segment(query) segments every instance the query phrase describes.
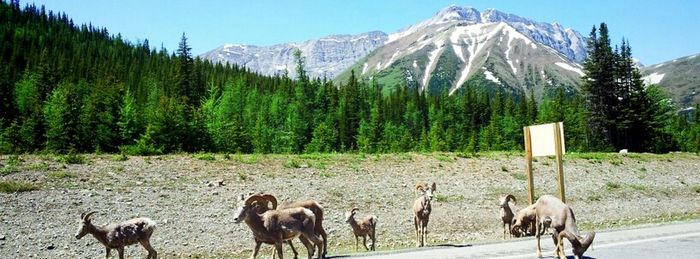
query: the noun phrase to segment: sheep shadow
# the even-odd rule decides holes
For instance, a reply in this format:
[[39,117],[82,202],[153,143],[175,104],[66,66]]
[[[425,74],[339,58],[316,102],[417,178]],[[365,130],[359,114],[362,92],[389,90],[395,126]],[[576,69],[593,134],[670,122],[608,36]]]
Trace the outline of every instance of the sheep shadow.
[[[559,257],[551,256],[542,256],[544,257],[540,257],[540,259],[556,259]],[[569,255],[565,258],[570,259],[576,259],[576,257],[572,255]],[[586,259],[597,259],[593,257],[584,256],[581,258]]]

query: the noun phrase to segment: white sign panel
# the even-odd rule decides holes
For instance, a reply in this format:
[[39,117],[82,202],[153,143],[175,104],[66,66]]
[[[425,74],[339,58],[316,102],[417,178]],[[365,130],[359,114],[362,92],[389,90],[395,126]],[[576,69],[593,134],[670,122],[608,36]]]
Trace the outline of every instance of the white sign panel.
[[[555,145],[555,122],[550,124],[545,124],[539,125],[529,126],[531,138],[532,152],[533,157],[544,156],[556,156]],[[560,136],[557,136],[561,139],[562,147],[562,154],[565,154],[564,130],[562,122],[558,122],[560,129]]]

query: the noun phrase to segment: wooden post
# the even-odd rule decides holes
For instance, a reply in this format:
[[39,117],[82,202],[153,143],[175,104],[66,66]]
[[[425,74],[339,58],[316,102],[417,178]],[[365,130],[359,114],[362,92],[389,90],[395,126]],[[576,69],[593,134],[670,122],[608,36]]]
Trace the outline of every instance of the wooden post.
[[560,123],[554,123],[554,128],[555,148],[558,176],[558,182],[559,186],[560,198],[562,202],[566,203],[565,194],[564,179],[562,159],[563,154],[561,137],[562,139],[562,132],[561,128]]
[[528,181],[528,190],[529,196],[528,196],[530,204],[534,204],[534,185],[532,165],[532,147],[530,131],[529,127],[523,127],[524,132],[525,148],[526,170]]

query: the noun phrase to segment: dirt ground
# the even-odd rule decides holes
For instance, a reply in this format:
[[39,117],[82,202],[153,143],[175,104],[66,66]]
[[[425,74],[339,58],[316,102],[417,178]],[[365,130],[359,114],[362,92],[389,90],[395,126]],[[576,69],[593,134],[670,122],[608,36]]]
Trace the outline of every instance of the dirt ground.
[[[344,222],[343,214],[354,207],[360,208],[359,217],[370,213],[378,217],[378,250],[388,250],[415,246],[411,207],[416,196],[413,188],[418,181],[436,182],[437,186],[429,228],[428,245],[459,244],[502,239],[502,229],[499,220],[498,198],[505,194],[514,194],[518,201],[516,210],[528,203],[523,156],[519,153],[493,153],[476,155],[408,153],[381,155],[345,154],[310,155],[255,155],[187,154],[121,158],[117,155],[86,155],[83,164],[66,164],[49,155],[20,155],[18,159],[0,155],[0,182],[17,181],[34,184],[39,190],[15,193],[0,193],[0,258],[98,258],[104,256],[104,247],[89,235],[78,241],[74,236],[78,228],[81,211],[98,210],[93,220],[97,224],[116,222],[139,216],[151,217],[159,224],[151,240],[161,258],[237,258],[249,256],[254,244],[251,231],[245,224],[233,224],[236,196],[253,191],[269,192],[281,200],[315,199],[324,206],[326,213],[324,225],[329,234],[329,255],[355,253],[355,245],[350,226]],[[606,230],[640,224],[700,218],[700,156],[694,154],[674,153],[662,155],[640,154],[573,154],[565,156],[564,162],[567,202],[574,210],[582,232]],[[536,194],[557,194],[556,166],[553,158],[540,158],[534,162]],[[146,251],[138,245],[126,248],[127,257],[145,258]],[[261,257],[269,257],[271,246],[263,246]]]

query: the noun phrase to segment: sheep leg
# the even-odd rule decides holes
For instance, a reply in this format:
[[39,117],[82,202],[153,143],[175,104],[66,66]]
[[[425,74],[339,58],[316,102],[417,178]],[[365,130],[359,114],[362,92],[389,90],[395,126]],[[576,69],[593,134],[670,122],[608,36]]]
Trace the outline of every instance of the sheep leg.
[[256,243],[251,256],[252,259],[256,258],[257,255],[259,251],[260,247],[262,243],[262,242],[256,240],[255,243],[256,241]]
[[422,229],[422,234],[423,236],[421,242],[423,247],[427,245],[427,240],[428,226],[427,228],[428,223],[428,219],[427,219],[423,222],[422,226],[423,230]]
[[[302,234],[316,246],[318,247],[318,253],[320,258],[324,257],[323,256],[323,249],[322,245],[323,243],[321,239],[315,235],[315,232],[311,231],[310,233]],[[314,250],[314,246],[310,246],[309,253],[309,258],[312,258]]]
[[537,247],[537,257],[542,257],[540,242],[541,233],[540,232],[540,224],[536,224],[535,235],[536,233]]
[[503,238],[506,239],[506,224],[504,221],[502,225],[503,227]]
[[124,259],[124,247],[119,247],[121,248],[117,248],[117,250],[119,255],[119,259]]
[[371,249],[372,251],[376,251],[376,238],[374,230],[373,230],[371,238],[372,240]]
[[323,257],[325,258],[327,251],[327,234],[324,228],[321,226],[318,230],[319,233],[323,239]]
[[[288,240],[287,243],[291,249],[294,255],[294,258],[296,259],[298,258],[298,254],[291,240]],[[300,237],[301,242],[304,243],[305,240]],[[275,254],[276,253],[273,253],[273,257]]]
[[356,250],[355,248],[356,252],[358,249],[359,243],[358,245],[359,241],[359,236],[355,236],[356,240],[356,248],[355,246]]
[[[300,238],[299,239],[302,243],[307,249],[307,250],[311,249],[312,251],[314,248],[312,244],[311,244],[307,238],[302,235],[298,237]],[[297,257],[297,253],[293,248],[293,250],[295,254],[294,258],[296,259]],[[290,246],[291,245],[291,241],[289,241]]]
[[109,258],[111,255],[111,248],[106,247],[106,254],[105,259],[109,259]]
[[148,254],[147,259],[157,259],[157,253],[155,249],[150,245],[150,241],[148,240],[139,240],[140,244],[148,251]]
[[367,248],[366,240],[366,236],[363,235],[362,237],[363,239],[363,245],[368,252],[369,250],[368,246]]
[[[275,249],[280,259],[283,259],[283,254],[282,241],[278,241],[276,242],[275,243]],[[311,258],[311,255],[309,255],[309,258]]]
[[414,216],[414,223],[416,235],[416,241],[417,247],[421,247],[420,242],[419,225],[417,217]]

